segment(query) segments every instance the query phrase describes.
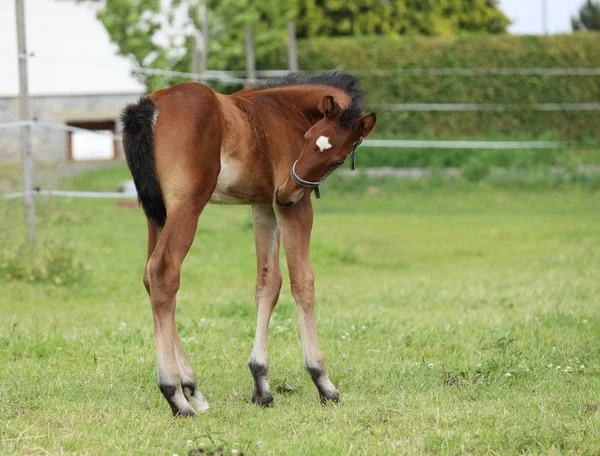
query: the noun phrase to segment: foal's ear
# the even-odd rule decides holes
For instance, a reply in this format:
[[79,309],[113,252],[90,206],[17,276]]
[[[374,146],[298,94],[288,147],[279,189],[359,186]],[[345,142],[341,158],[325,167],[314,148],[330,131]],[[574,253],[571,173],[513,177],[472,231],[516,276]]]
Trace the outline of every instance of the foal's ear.
[[319,111],[324,114],[325,117],[334,117],[338,115],[341,111],[341,107],[335,102],[333,96],[325,96],[321,101],[319,105]]
[[358,127],[361,133],[361,137],[366,137],[370,134],[376,123],[376,116],[374,112],[369,115],[362,117],[359,121]]

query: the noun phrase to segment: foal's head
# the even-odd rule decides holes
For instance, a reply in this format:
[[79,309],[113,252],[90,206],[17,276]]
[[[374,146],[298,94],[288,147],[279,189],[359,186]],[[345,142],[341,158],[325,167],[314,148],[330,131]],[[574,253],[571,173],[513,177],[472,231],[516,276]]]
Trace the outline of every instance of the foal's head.
[[325,96],[319,105],[319,110],[323,114],[323,118],[311,127],[304,136],[306,140],[303,150],[294,165],[288,178],[276,192],[276,203],[283,207],[292,206],[299,202],[307,188],[315,187],[321,182],[336,168],[343,163],[349,154],[354,151],[362,139],[369,135],[376,123],[376,117],[374,113],[363,116],[359,105],[341,106],[336,103],[332,96]]

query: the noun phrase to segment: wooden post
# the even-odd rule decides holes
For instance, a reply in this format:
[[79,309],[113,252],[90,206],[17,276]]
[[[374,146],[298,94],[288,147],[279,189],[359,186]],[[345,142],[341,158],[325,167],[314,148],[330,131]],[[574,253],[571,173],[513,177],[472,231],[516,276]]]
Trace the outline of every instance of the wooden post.
[[[209,42],[209,30],[207,10],[205,5],[201,5],[199,13],[199,21],[201,25],[201,30],[194,35],[193,40],[194,40],[193,45],[192,64],[193,72],[198,73],[204,73],[207,69],[208,50]],[[202,45],[200,45],[200,41],[202,41]]]
[[[35,243],[35,203],[33,193],[33,168],[31,140],[31,125],[21,127],[22,151],[21,159],[22,163],[23,175],[25,218],[29,226],[29,233],[28,237],[29,245],[33,247]],[[19,83],[20,91],[19,95],[20,109],[20,120],[31,120],[28,87],[28,61],[26,41],[25,18],[25,9],[24,0],[16,0],[16,18],[17,34],[19,69]]]
[[197,31],[192,37],[192,73],[200,73],[200,53],[198,35]]
[[207,65],[209,50],[209,41],[210,37],[209,28],[208,14],[206,5],[201,6],[201,21],[202,27],[201,31],[203,39],[203,51],[201,55],[200,66],[201,73],[207,70]]
[[297,72],[299,70],[297,54],[296,30],[294,21],[287,24],[288,44],[288,55],[289,59],[288,66],[289,70],[293,72]]
[[256,67],[254,50],[254,46],[253,31],[252,26],[247,25],[245,29],[246,55],[246,68],[247,78],[251,81],[256,81]]

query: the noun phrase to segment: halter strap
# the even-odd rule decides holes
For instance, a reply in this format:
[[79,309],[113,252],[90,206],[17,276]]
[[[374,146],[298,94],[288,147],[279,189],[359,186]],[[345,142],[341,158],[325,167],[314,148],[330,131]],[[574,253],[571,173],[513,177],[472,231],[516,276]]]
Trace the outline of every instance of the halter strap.
[[[295,170],[295,167],[298,162],[298,160],[295,161],[290,171],[290,175],[294,182],[299,185],[303,187],[310,188],[314,188],[315,194],[317,199],[321,198],[319,187],[324,181],[331,173],[345,162],[345,158],[344,161],[340,163],[334,167],[317,182],[313,181],[309,181],[305,180],[298,176]],[[353,145],[351,151],[347,154],[346,159],[348,155],[351,157],[351,161],[350,168],[352,172],[356,169],[355,162],[355,156],[356,150],[362,142],[363,138],[362,135]]]
[[291,168],[290,175],[296,184],[308,188],[315,188],[315,194],[318,200],[320,197],[320,193],[319,186],[324,180],[326,176],[318,182],[314,182],[305,180],[299,177],[295,171],[295,167],[298,161],[297,159]]

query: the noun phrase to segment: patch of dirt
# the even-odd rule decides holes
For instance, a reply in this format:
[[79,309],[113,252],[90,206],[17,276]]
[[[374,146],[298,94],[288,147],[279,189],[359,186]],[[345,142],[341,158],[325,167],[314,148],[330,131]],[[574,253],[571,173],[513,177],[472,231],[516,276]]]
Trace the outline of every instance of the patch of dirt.
[[[209,451],[202,448],[193,449],[189,451],[188,456],[214,456],[226,454],[230,454],[231,453],[225,451],[223,448],[219,447],[213,451]],[[244,456],[244,453],[236,453],[240,456]]]
[[462,371],[457,373],[455,373],[448,371],[444,372],[444,385],[447,386],[466,387],[470,387],[477,388],[480,383],[484,380],[484,376],[480,370],[477,370],[473,372],[466,372]]
[[369,186],[368,188],[367,186],[365,193],[368,195],[377,195],[381,194],[381,189],[375,186]]
[[588,403],[584,405],[584,412],[587,413],[592,413],[598,411],[600,408],[600,404],[593,402],[592,403]]

